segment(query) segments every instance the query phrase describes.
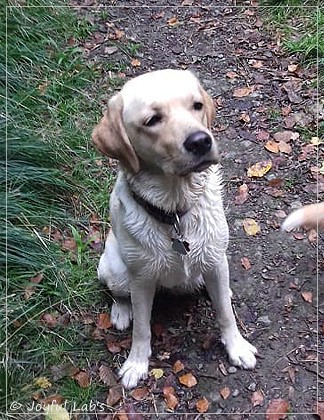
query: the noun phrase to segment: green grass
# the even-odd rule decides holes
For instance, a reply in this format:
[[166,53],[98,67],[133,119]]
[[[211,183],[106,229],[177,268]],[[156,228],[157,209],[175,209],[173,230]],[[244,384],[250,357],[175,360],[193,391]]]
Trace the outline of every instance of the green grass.
[[[6,412],[6,402],[17,401],[25,405],[31,403],[34,391],[33,379],[44,375],[53,383],[50,389],[41,391],[42,396],[58,393],[78,405],[94,398],[102,387],[97,380],[92,381],[91,386],[83,390],[73,379],[51,380],[51,367],[67,361],[80,368],[86,368],[89,360],[98,360],[98,355],[106,356],[105,348],[100,341],[88,341],[89,330],[80,320],[84,312],[90,311],[93,317],[105,308],[107,301],[96,279],[96,266],[99,254],[91,248],[88,233],[93,215],[99,220],[108,220],[108,195],[115,175],[90,144],[91,130],[101,113],[100,97],[108,93],[97,85],[100,75],[98,66],[87,64],[82,53],[82,43],[94,28],[87,20],[76,17],[69,8],[58,8],[58,2],[36,0],[28,2],[28,7],[7,7],[7,70],[2,63],[2,70],[7,72],[7,89],[3,78],[0,87],[2,96],[7,96],[7,124],[2,120],[0,128],[3,140],[0,146],[2,159],[0,170],[1,189],[0,193],[2,221],[6,218],[6,229],[0,230],[0,263],[3,268],[7,261],[7,271],[1,270],[1,290],[6,309],[1,315],[1,354],[0,385],[1,389],[0,412]],[[60,319],[69,314],[68,322],[59,322],[54,328],[41,320],[44,314]],[[65,237],[76,242],[75,249],[63,251],[61,244]],[[1,13],[1,32],[5,33],[6,16],[3,7]],[[31,279],[41,273],[43,277],[39,284],[31,284]],[[50,232],[62,234],[63,240],[54,240]],[[26,287],[33,285],[33,293],[26,298]],[[116,77],[114,88],[119,85]]]

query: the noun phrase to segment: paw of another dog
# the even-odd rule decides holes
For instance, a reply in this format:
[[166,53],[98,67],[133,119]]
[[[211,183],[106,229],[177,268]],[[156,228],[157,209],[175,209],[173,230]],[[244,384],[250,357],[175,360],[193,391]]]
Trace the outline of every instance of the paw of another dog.
[[122,385],[127,389],[135,388],[140,380],[146,378],[148,374],[148,367],[149,363],[148,360],[138,362],[138,361],[134,362],[134,361],[127,359],[121,368],[118,375],[122,377]]
[[255,355],[257,354],[257,349],[247,341],[239,334],[235,334],[235,337],[227,339],[221,339],[226,348],[229,358],[231,364],[246,369],[253,369],[256,364],[256,359]]
[[132,311],[131,307],[130,302],[125,301],[121,302],[119,301],[115,301],[112,306],[111,313],[111,321],[115,328],[119,330],[124,330],[128,328],[131,322],[132,318]]

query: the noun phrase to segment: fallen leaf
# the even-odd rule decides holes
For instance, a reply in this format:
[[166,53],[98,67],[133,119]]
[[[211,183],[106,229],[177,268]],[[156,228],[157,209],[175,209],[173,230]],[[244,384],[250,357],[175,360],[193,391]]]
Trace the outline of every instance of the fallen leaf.
[[121,351],[121,347],[119,343],[116,341],[111,341],[107,342],[107,347],[109,351],[109,352],[114,353],[112,354],[119,353]]
[[243,227],[245,232],[248,236],[253,236],[257,234],[261,231],[260,227],[257,222],[253,219],[249,218],[245,219],[244,219],[242,223],[243,223]]
[[292,72],[296,72],[299,66],[297,65],[299,64],[291,64],[289,65],[288,66],[288,71],[294,73]]
[[35,386],[40,388],[42,389],[46,389],[51,387],[52,385],[50,381],[45,377],[43,376],[44,377],[39,377],[34,379],[34,382],[33,382]]
[[98,329],[106,330],[112,327],[112,323],[110,319],[110,314],[106,313],[100,313],[98,319],[97,323],[96,325]]
[[117,29],[115,29],[114,34],[114,38],[112,38],[117,40],[121,39],[123,36],[124,38],[125,33],[124,31]]
[[136,401],[141,401],[147,398],[148,396],[148,387],[140,387],[131,391],[130,394]]
[[312,292],[310,292],[304,291],[306,292],[302,292],[301,295],[304,300],[305,301],[309,303],[312,303],[313,299],[313,295]]
[[179,24],[179,22],[177,18],[177,17],[174,16],[172,17],[171,18],[167,20],[168,25],[171,26],[175,26]]
[[241,259],[241,263],[243,267],[247,270],[249,270],[251,268],[251,264],[248,258],[246,257],[242,257]]
[[184,385],[189,388],[193,387],[193,386],[197,385],[197,381],[195,377],[190,373],[188,373],[179,377],[179,382],[183,385]]
[[50,328],[52,328],[56,326],[58,321],[54,315],[49,313],[46,313],[42,315],[41,320],[44,324]]
[[249,115],[245,112],[244,111],[241,115],[240,113],[239,120],[240,120],[246,123],[249,123],[250,121],[251,120]]
[[267,160],[265,161],[258,162],[247,169],[247,174],[250,177],[263,177],[272,167],[272,162],[271,160]]
[[261,406],[262,405],[264,401],[264,397],[263,393],[259,390],[254,392],[253,393],[251,397],[252,407]]
[[279,141],[278,145],[279,151],[283,153],[290,154],[292,152],[292,148],[291,148],[290,144],[287,143],[283,141]]
[[234,79],[238,77],[238,74],[236,72],[230,71],[226,73],[226,76],[231,79]]
[[131,66],[134,67],[140,67],[141,65],[141,61],[138,59],[135,58],[131,60]]
[[284,211],[282,210],[278,210],[274,212],[274,215],[279,218],[281,219],[285,219],[287,217],[287,213]]
[[53,405],[49,405],[44,408],[45,414],[45,420],[69,420],[70,418],[68,411],[65,408],[60,405],[56,404],[51,404]]
[[108,394],[106,401],[106,404],[111,407],[115,406],[122,398],[122,390],[121,386],[114,386],[109,389]]
[[50,395],[47,397],[39,400],[40,404],[41,404],[44,406],[56,404],[60,405],[61,404],[64,402],[64,397],[58,394],[52,394],[54,395]]
[[85,388],[89,387],[90,383],[90,379],[88,374],[86,371],[82,370],[80,370],[80,371],[72,376],[72,378],[76,380],[78,384],[81,388]]
[[279,151],[279,143],[275,141],[271,140],[269,140],[264,146],[266,150],[267,150],[273,153],[278,153]]
[[184,365],[180,360],[178,360],[174,363],[173,367],[173,371],[174,373],[178,373],[183,370],[185,366]]
[[29,279],[31,280],[29,280],[32,284],[27,285],[25,288],[24,295],[24,299],[27,300],[32,296],[35,291],[35,284],[39,284],[42,280],[44,276],[44,274],[42,273],[40,273],[36,276]]
[[104,51],[105,54],[111,55],[118,51],[118,48],[115,46],[109,46],[105,48]]
[[203,397],[203,398],[197,401],[196,404],[196,408],[199,413],[206,413],[208,410],[210,404],[207,398]]
[[238,193],[235,197],[235,204],[238,205],[244,204],[248,199],[249,198],[248,187],[245,183],[238,187]]
[[271,401],[270,400],[266,413],[266,420],[279,420],[287,418],[287,413],[289,412],[290,408],[289,404],[286,400],[280,399],[275,399]]
[[283,130],[285,131],[278,132],[274,134],[273,135],[274,139],[279,142],[281,141],[286,143],[292,140],[297,140],[299,137],[299,133],[297,132],[293,132],[289,130]]
[[168,408],[172,410],[174,410],[178,404],[179,402],[177,396],[176,396],[174,388],[170,386],[167,386],[163,387],[163,394]]
[[250,95],[254,90],[255,86],[253,85],[251,86],[240,88],[235,89],[233,93],[233,96],[239,98],[245,97]]
[[257,134],[257,136],[256,136],[259,141],[265,141],[269,139],[270,137],[270,136],[269,132],[268,132],[264,130],[259,130]]
[[73,238],[65,238],[62,243],[62,250],[67,251],[75,251],[77,247],[76,242]]
[[322,144],[322,142],[319,137],[311,137],[311,141],[310,139],[311,144],[312,144],[316,146],[317,146],[321,144]]
[[301,161],[307,160],[310,157],[316,154],[316,148],[314,144],[307,144],[303,146],[302,145],[300,155],[298,156],[298,160]]
[[222,398],[225,400],[229,397],[230,393],[231,393],[230,388],[226,387],[222,388],[219,392]]
[[253,68],[258,69],[262,68],[263,66],[263,62],[259,60],[250,60],[249,63]]
[[291,113],[292,109],[290,106],[286,106],[286,107],[281,108],[281,112],[283,116],[287,116]]
[[102,382],[107,386],[111,387],[117,385],[117,382],[114,375],[112,371],[109,367],[105,365],[101,365],[99,368],[99,377]]
[[163,377],[164,373],[163,369],[157,368],[150,370],[150,374],[157,380]]

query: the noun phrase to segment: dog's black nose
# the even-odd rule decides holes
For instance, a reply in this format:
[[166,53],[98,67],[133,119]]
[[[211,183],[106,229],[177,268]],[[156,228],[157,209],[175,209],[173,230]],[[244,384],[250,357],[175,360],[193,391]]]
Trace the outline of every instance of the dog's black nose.
[[201,156],[205,154],[211,149],[212,141],[211,137],[205,132],[203,131],[197,131],[188,136],[184,143],[184,146],[186,150],[192,153],[197,156]]

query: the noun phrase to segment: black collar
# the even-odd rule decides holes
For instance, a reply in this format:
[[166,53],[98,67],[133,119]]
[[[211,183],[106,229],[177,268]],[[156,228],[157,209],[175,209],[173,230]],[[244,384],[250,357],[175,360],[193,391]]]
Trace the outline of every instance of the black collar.
[[174,225],[181,217],[187,213],[187,210],[183,211],[178,210],[175,212],[167,212],[160,208],[155,206],[138,195],[133,191],[132,190],[132,195],[136,202],[140,205],[146,210],[148,214],[155,218],[158,221],[162,223],[170,225]]

